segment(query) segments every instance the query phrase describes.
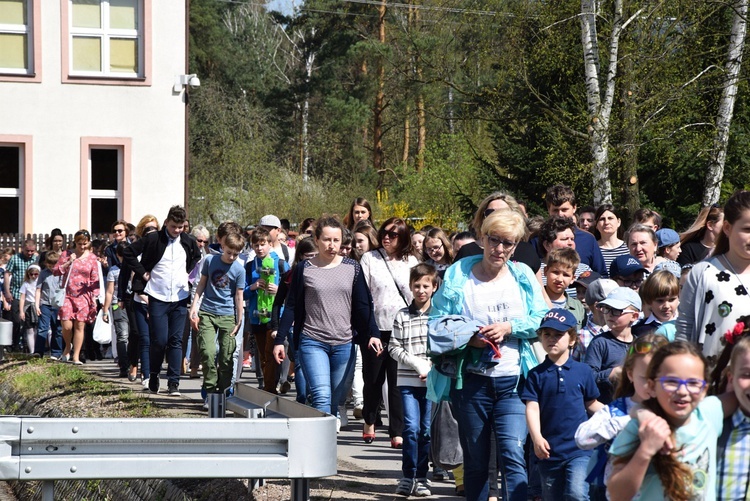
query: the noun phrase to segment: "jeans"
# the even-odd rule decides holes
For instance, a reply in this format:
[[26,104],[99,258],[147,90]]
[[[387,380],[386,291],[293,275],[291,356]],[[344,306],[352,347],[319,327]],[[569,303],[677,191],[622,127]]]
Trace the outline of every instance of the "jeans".
[[589,455],[584,455],[561,461],[539,460],[538,465],[542,486],[542,496],[544,501],[588,501],[589,485],[586,481],[586,472],[589,459]]
[[127,353],[128,352],[129,325],[126,311],[118,306],[111,310],[112,321],[114,324],[116,335],[118,359],[118,366],[122,371],[126,371],[129,365]]
[[295,361],[294,370],[295,378],[296,400],[298,403],[305,404],[307,403],[308,390],[307,385],[307,380],[304,371],[301,358],[298,351],[295,350],[294,335],[291,328],[288,337],[288,345],[289,351],[288,356]]
[[474,374],[466,373],[463,379],[463,388],[459,391],[454,388],[451,392],[451,399],[458,424],[460,439],[464,454],[464,466],[465,470],[464,483],[467,501],[485,501],[488,496],[488,468],[490,452],[490,434],[494,426],[496,437],[498,459],[503,480],[502,485],[502,499],[506,501],[527,501],[527,481],[526,464],[524,458],[524,446],[527,434],[524,404],[520,400],[517,388],[519,376],[493,378]]
[[139,335],[140,360],[141,366],[141,375],[147,378],[150,376],[150,335],[148,317],[148,305],[139,302],[133,301],[132,305]]
[[37,338],[35,344],[35,352],[42,355],[46,352],[47,334],[51,329],[50,348],[51,355],[58,358],[62,356],[63,349],[62,326],[58,318],[58,309],[44,304],[40,304],[41,315],[39,317],[38,323]]
[[429,466],[431,403],[426,397],[426,387],[399,386],[403,405],[404,426],[403,430],[402,469],[403,477],[412,479],[417,478],[426,478]]
[[338,405],[346,388],[346,382],[348,374],[353,369],[354,361],[354,344],[350,342],[342,345],[331,345],[327,343],[315,340],[302,333],[299,345],[298,357],[302,362],[313,407],[323,412],[337,416]]
[[[203,388],[208,393],[221,393],[231,386],[233,371],[233,356],[236,346],[236,339],[231,334],[235,326],[235,315],[217,315],[203,311],[199,314],[199,328],[197,344],[200,354],[204,377]],[[218,336],[219,349],[218,358],[216,351],[216,340]]]
[[182,361],[182,335],[187,315],[187,306],[189,297],[179,301],[171,302],[165,302],[149,296],[148,310],[149,314],[150,348],[150,376],[156,377],[160,374],[162,363],[166,357],[167,364],[167,378],[169,383],[179,384]]

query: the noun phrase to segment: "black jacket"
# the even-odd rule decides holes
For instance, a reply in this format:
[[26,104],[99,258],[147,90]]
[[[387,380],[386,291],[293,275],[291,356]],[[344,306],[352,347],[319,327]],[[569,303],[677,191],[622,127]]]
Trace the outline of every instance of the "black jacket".
[[[143,276],[146,272],[150,273],[163,256],[167,246],[169,238],[165,227],[159,231],[150,233],[124,249],[123,254],[123,266],[121,273],[125,272],[129,275],[130,271],[134,272],[132,290],[139,293],[143,291],[145,284]],[[201,256],[196,240],[191,236],[182,232],[179,237],[182,246],[186,254],[186,272],[189,273],[195,267]],[[137,259],[140,254],[141,260]]]

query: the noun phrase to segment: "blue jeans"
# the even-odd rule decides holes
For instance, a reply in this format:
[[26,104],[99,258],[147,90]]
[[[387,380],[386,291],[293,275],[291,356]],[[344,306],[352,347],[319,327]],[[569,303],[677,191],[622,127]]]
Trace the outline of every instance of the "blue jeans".
[[342,345],[332,345],[312,339],[303,333],[299,343],[298,359],[302,360],[312,405],[316,409],[336,416],[338,411],[338,405],[346,388],[346,381],[349,372],[353,370],[355,358],[354,344],[350,342]]
[[451,389],[451,398],[459,428],[460,439],[464,454],[464,487],[467,501],[485,501],[488,496],[488,469],[490,450],[490,434],[494,426],[496,436],[498,460],[502,477],[502,499],[506,501],[527,501],[527,482],[526,464],[524,458],[524,445],[527,433],[524,404],[520,400],[517,390],[519,376],[493,378],[474,374],[466,373],[463,379],[463,388],[459,391]]
[[402,455],[402,472],[404,478],[426,478],[429,467],[431,403],[426,397],[426,387],[399,386],[402,400],[404,421]]
[[288,345],[289,353],[286,355],[295,361],[294,372],[295,377],[296,399],[297,403],[306,404],[308,393],[307,382],[299,352],[295,349],[294,336],[293,331],[291,328],[288,337]]
[[137,326],[139,340],[141,371],[141,375],[148,378],[150,374],[150,337],[148,317],[148,306],[140,302],[132,301],[132,305]]
[[50,349],[51,355],[59,358],[62,356],[63,348],[62,328],[61,323],[58,319],[58,309],[44,304],[40,304],[41,315],[39,316],[37,334],[35,344],[35,353],[42,355],[46,352],[47,334],[50,329],[52,330],[50,342]]
[[587,475],[586,471],[590,455],[584,455],[561,461],[539,460],[538,465],[542,487],[542,496],[544,501],[587,501],[589,497],[589,485],[585,480]]
[[148,310],[149,314],[150,348],[150,376],[158,377],[165,357],[167,362],[167,378],[169,383],[179,384],[182,361],[182,335],[187,315],[187,306],[189,297],[179,301],[171,302],[164,302],[150,296]]

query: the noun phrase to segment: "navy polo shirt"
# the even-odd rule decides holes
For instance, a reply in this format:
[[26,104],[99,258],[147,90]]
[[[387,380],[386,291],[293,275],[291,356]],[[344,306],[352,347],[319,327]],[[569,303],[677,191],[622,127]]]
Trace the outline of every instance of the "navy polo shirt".
[[561,366],[557,366],[547,357],[542,363],[529,372],[521,397],[524,402],[535,401],[539,403],[540,413],[541,433],[550,445],[550,461],[561,461],[581,456],[590,456],[591,452],[577,448],[574,437],[578,426],[588,420],[585,403],[598,398],[599,393],[591,367],[570,358]]

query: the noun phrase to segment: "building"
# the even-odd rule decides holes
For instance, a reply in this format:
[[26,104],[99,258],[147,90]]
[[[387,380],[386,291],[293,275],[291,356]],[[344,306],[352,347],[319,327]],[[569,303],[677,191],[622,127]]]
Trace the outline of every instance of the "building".
[[0,5],[0,215],[0,233],[43,233],[57,227],[70,234],[83,227],[95,233],[109,231],[110,224],[120,218],[136,222],[143,214],[152,213],[161,221],[172,204],[184,204],[186,171],[186,100],[187,0],[1,0]]

